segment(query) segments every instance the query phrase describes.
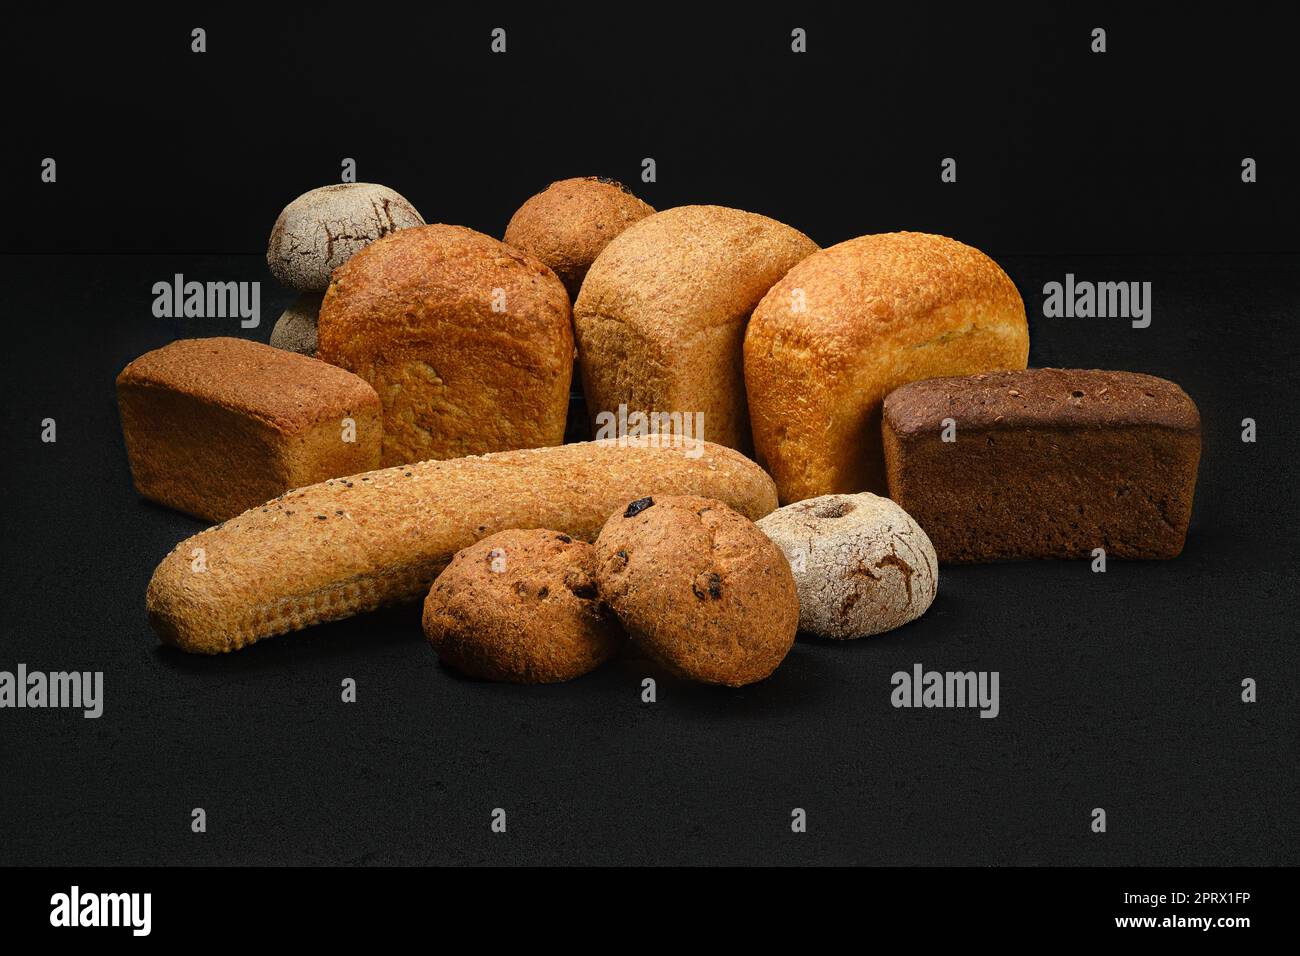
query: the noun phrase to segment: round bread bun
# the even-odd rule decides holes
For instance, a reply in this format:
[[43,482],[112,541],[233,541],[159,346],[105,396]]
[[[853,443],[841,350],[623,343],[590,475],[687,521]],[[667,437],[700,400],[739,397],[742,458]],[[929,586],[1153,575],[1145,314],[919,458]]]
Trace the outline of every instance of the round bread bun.
[[1024,304],[1013,282],[995,262],[976,249],[944,236],[904,232],[859,237],[820,251],[803,260],[772,286],[755,310],[745,334],[744,368],[756,457],[774,477],[783,504],[829,493],[886,492],[880,415],[885,394],[913,380],[1026,367],[1029,341]]
[[269,343],[273,347],[314,357],[317,349],[317,318],[323,297],[321,293],[303,293],[282,313],[272,330]]
[[721,206],[683,206],[659,212],[635,223],[610,242],[591,267],[574,306],[574,320],[584,392],[594,432],[599,435],[601,416],[617,415],[621,404],[631,413],[703,416],[704,438],[745,452],[752,446],[742,366],[742,338],[751,313],[771,285],[818,247],[803,233],[767,217]]
[[438,224],[400,230],[365,247],[337,270],[322,304],[318,322],[318,358],[357,373],[378,391],[384,408],[383,466],[562,444],[567,418],[574,349],[568,296],[559,280],[544,264],[496,239],[464,227]]
[[788,505],[759,520],[756,525],[778,545],[790,563],[799,594],[801,631],[832,639],[847,639],[880,634],[917,619],[929,608],[937,592],[938,562],[932,543],[920,526],[892,500],[868,493],[853,495],[827,495]]
[[423,217],[404,197],[386,186],[368,183],[340,183],[314,189],[298,197],[285,207],[274,224],[268,244],[267,262],[272,275],[285,286],[294,290],[322,292],[328,287],[332,271],[370,242],[403,228],[424,225]]
[[466,674],[480,679],[526,684],[555,683],[581,676],[608,660],[626,641],[612,613],[599,602],[594,575],[594,549],[590,544],[552,530],[502,530],[457,553],[432,586],[423,606],[424,633],[443,661]]
[[527,200],[512,216],[504,236],[505,242],[532,255],[552,269],[562,281],[572,300],[576,297],[591,264],[611,240],[632,224],[654,213],[654,209],[617,181],[600,177],[582,177],[558,181]]
[[609,518],[595,543],[598,590],[641,650],[680,676],[707,683],[738,687],[767,678],[785,658],[795,639],[800,612],[795,583],[784,555],[752,522],[717,500],[694,496],[654,496],[636,500]]

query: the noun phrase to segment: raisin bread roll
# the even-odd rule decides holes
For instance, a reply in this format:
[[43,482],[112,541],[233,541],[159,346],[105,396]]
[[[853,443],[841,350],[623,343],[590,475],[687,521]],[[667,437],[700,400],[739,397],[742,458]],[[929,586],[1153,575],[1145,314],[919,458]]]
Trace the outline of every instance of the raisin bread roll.
[[561,444],[564,436],[574,351],[569,299],[560,280],[539,261],[482,233],[456,225],[431,225],[400,230],[365,247],[335,272],[318,317],[318,357],[358,374],[375,387],[383,404],[384,439],[381,465],[385,465]]
[[742,368],[742,342],[751,311],[774,282],[818,247],[799,231],[760,215],[717,206],[684,206],[656,213],[632,225],[607,245],[590,268],[575,306],[575,324],[584,392],[595,431],[602,412],[618,416],[620,404],[630,413],[704,414],[704,438],[744,451],[752,447]]
[[1024,306],[1016,287],[999,266],[978,250],[943,236],[913,233],[862,236],[820,251],[797,265],[767,293],[750,322],[744,345],[745,374],[757,458],[775,478],[783,504],[830,493],[886,492],[880,430],[882,400],[893,388],[918,379],[999,369],[1024,369],[1028,355],[1028,330]]
[[[776,508],[775,488],[769,476],[741,454],[712,444],[643,438],[582,443],[399,466],[299,488],[181,542],[160,562],[148,587],[147,604],[150,621],[162,640],[189,652],[216,654],[238,649],[263,638],[423,596],[454,554],[484,537],[508,529],[545,527],[589,542],[596,537],[611,512],[631,498],[651,494],[697,494],[716,498],[753,520]],[[201,574],[193,564],[197,553],[204,557]]]

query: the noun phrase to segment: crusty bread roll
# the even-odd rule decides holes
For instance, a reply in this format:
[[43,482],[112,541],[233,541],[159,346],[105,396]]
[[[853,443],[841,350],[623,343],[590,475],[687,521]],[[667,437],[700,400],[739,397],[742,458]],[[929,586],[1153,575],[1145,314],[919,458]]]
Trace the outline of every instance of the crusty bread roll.
[[565,285],[571,298],[575,300],[591,264],[608,243],[633,223],[654,213],[654,209],[617,181],[593,176],[557,181],[527,200],[512,217],[503,236],[506,243],[532,255],[552,269]]
[[321,292],[327,288],[332,272],[368,243],[401,229],[423,225],[424,221],[419,212],[402,196],[386,186],[369,183],[337,183],[311,190],[297,197],[282,210],[273,227],[268,243],[267,262],[272,275],[285,286],[300,291]]
[[547,528],[589,541],[595,538],[610,513],[635,497],[656,494],[697,494],[717,498],[754,520],[777,507],[772,480],[754,463],[733,451],[708,443],[685,443],[652,438],[584,443],[409,465],[329,481],[293,491],[181,542],[158,566],[148,587],[147,604],[150,621],[163,641],[190,652],[219,653],[241,648],[260,639],[425,595],[435,577],[457,551],[488,535],[511,528]]
[[881,443],[881,405],[886,394],[902,384],[919,379],[1000,369],[1024,369],[1028,355],[1028,331],[1024,305],[1014,284],[998,265],[978,250],[946,237],[912,232],[864,236],[832,246],[805,259],[773,286],[753,313],[744,344],[744,365],[757,460],[775,477],[782,504],[830,493],[886,492]]
[[742,341],[750,314],[769,287],[795,264],[816,250],[816,245],[800,232],[764,216],[717,206],[684,206],[657,213],[629,227],[606,247],[589,270],[573,313],[584,391],[594,430],[599,431],[601,413],[618,415],[620,404],[630,413],[703,414],[704,438],[745,451],[751,447],[742,368]]
[[376,388],[384,407],[383,465],[560,444],[564,436],[574,352],[569,299],[559,278],[537,260],[488,236],[460,226],[432,225],[400,230],[365,247],[335,272],[319,313],[317,357],[357,373]]
[[360,378],[324,362],[243,339],[218,337],[178,340],[138,357],[124,368],[115,382],[123,431],[134,482],[141,496],[211,521],[222,521],[289,489],[377,467],[381,440],[380,403],[373,389]]

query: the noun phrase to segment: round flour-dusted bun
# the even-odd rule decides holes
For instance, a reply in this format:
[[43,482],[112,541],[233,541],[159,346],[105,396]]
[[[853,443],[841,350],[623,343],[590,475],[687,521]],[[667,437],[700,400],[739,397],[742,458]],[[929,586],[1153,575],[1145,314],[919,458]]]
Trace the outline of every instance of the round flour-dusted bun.
[[654,213],[654,209],[614,180],[596,177],[560,180],[526,201],[511,218],[504,236],[505,242],[532,255],[552,269],[565,285],[571,299],[575,299],[591,264],[611,240],[632,224]]
[[779,549],[750,520],[716,500],[704,497],[655,495],[633,501],[609,518],[595,543],[598,590],[641,650],[679,675],[697,681],[736,687],[763,680],[777,668],[794,643],[799,616],[798,598],[789,565]]
[[1024,304],[1013,282],[997,264],[976,249],[942,236],[912,232],[862,236],[822,250],[802,261],[773,286],[755,310],[745,336],[744,365],[756,457],[775,478],[783,504],[828,493],[885,492],[880,411],[885,395],[901,385],[920,379],[1027,367],[1028,331]]
[[569,300],[560,280],[539,261],[493,238],[461,226],[431,225],[401,230],[364,248],[337,271],[323,301],[318,323],[318,358],[359,374],[378,391],[384,408],[383,466],[563,443],[574,350]]
[[444,662],[469,675],[483,679],[532,684],[566,681],[591,671],[612,656],[626,640],[614,616],[599,600],[595,580],[595,558],[592,546],[561,532],[537,529],[501,531],[457,553],[429,590],[422,613],[425,634]]
[[892,500],[867,493],[852,495],[827,495],[788,505],[759,520],[756,525],[779,546],[792,566],[800,601],[800,630],[828,638],[843,639],[869,636],[892,630],[921,616],[929,608],[937,592],[938,562],[932,543],[920,526]]
[[742,343],[751,312],[774,282],[818,247],[799,231],[760,215],[718,206],[683,206],[656,213],[630,226],[609,244],[591,266],[576,303],[574,314],[584,392],[596,437],[614,437],[601,431],[612,415],[621,422],[620,405],[631,423],[636,414],[674,416],[650,431],[674,431],[703,422],[703,438],[744,451],[752,447],[742,368]]
[[322,292],[328,287],[332,271],[370,242],[403,228],[425,225],[420,213],[401,195],[385,186],[367,183],[341,183],[313,189],[294,200],[281,212],[273,227],[268,245],[267,262],[272,275],[285,286],[295,290]]
[[283,312],[273,328],[269,343],[273,347],[314,357],[317,349],[317,318],[322,300],[322,293],[304,293]]

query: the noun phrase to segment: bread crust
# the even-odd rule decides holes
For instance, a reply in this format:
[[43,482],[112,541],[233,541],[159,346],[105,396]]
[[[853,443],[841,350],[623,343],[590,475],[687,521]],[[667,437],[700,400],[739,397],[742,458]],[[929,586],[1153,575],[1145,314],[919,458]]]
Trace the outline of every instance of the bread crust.
[[498,240],[465,227],[440,224],[401,230],[364,248],[337,270],[323,301],[318,322],[318,357],[355,372],[376,387],[384,407],[383,465],[561,444],[564,436],[574,351],[570,304],[562,283],[544,264]]
[[[379,398],[370,386],[355,375],[314,359],[241,338],[181,339],[136,358],[117,376],[117,394],[127,452],[136,486],[142,496],[204,519],[221,521],[290,488],[377,466],[381,432]],[[345,440],[346,419],[353,423],[351,441]]]
[[575,326],[584,391],[594,430],[600,412],[615,412],[625,403],[630,411],[704,413],[705,438],[744,451],[752,447],[743,376],[742,343],[751,312],[774,282],[818,247],[799,231],[762,215],[716,206],[683,206],[656,213],[634,224],[609,243],[590,268],[575,306]]
[[627,639],[612,612],[599,600],[595,580],[595,553],[591,544],[548,529],[500,531],[458,552],[435,581],[424,602],[422,620],[425,635],[444,663],[479,679],[525,684],[562,682],[584,675],[612,657]]
[[632,224],[654,213],[654,209],[617,181],[594,176],[559,180],[527,200],[513,215],[505,231],[504,242],[535,257],[554,271],[564,284],[571,298],[575,300],[590,266],[611,240]]
[[[1195,404],[1175,383],[1144,374],[1090,370],[1032,369],[916,382],[891,393],[885,404],[883,435],[891,496],[925,528],[942,563],[966,563],[1024,559],[1089,558],[1100,547],[1111,557],[1166,560],[1182,553],[1191,516],[1201,445],[1200,416]],[[943,421],[952,420],[955,441],[943,441]]]
[[404,197],[386,186],[369,183],[336,183],[311,190],[297,197],[282,210],[273,226],[268,242],[267,263],[272,275],[285,286],[303,292],[322,292],[329,284],[331,273],[367,244],[400,229],[425,225],[422,216]]
[[794,644],[799,617],[799,602],[790,566],[779,548],[749,520],[720,501],[696,495],[658,495],[635,500],[609,517],[595,544],[598,587],[602,598],[612,607],[637,647],[678,675],[696,681],[736,688],[770,677]]
[[582,443],[389,468],[295,490],[181,542],[156,568],[146,596],[150,621],[163,641],[190,652],[220,653],[241,648],[260,639],[425,595],[435,577],[456,552],[489,534],[513,528],[549,528],[591,541],[615,507],[638,495],[696,493],[718,498],[753,519],[776,508],[775,485],[754,463],[735,452],[706,442],[699,447],[645,438]]
[[974,248],[942,236],[905,232],[864,236],[821,250],[797,265],[770,289],[754,312],[744,343],[744,369],[757,459],[774,475],[783,504],[830,493],[886,492],[879,419],[884,396],[898,386],[918,379],[1026,366],[1028,355],[1028,328],[1023,302],[1014,284],[995,262]]

